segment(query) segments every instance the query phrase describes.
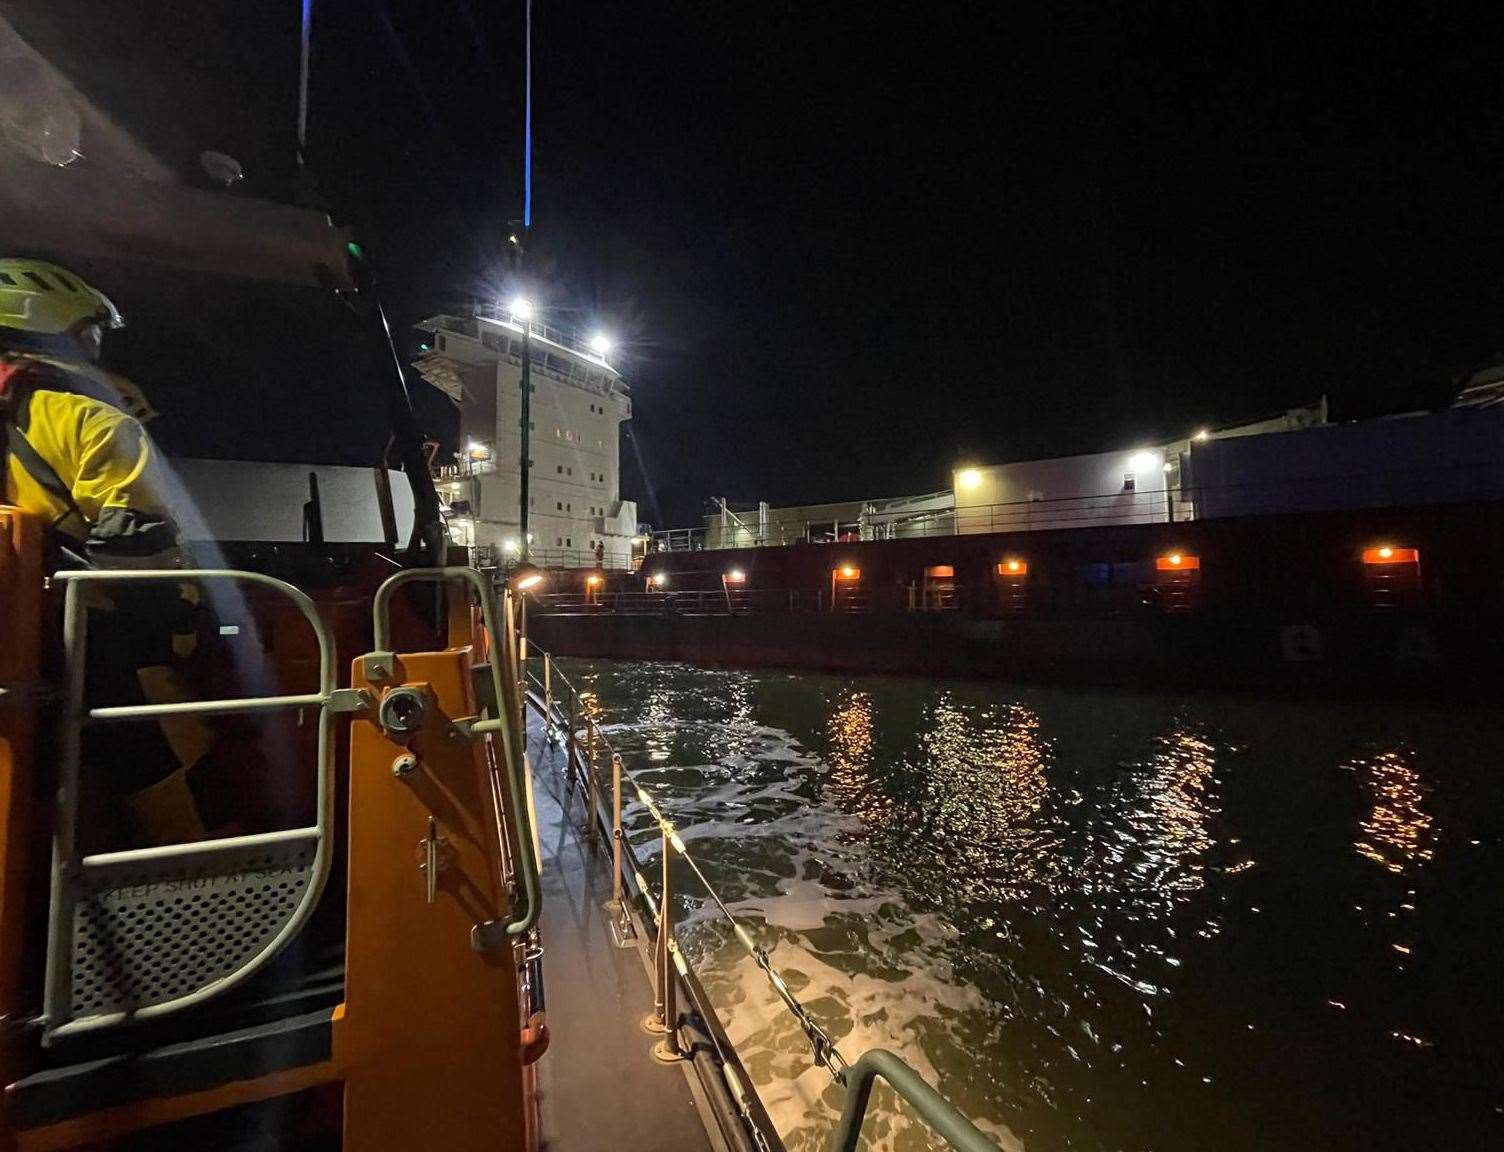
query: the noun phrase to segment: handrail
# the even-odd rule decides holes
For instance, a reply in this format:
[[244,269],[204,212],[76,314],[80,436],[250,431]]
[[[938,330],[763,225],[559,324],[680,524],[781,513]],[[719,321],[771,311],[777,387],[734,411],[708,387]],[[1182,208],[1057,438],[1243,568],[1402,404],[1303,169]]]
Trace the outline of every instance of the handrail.
[[470,567],[453,566],[438,568],[410,569],[392,575],[378,588],[373,599],[373,642],[377,651],[389,651],[391,642],[389,603],[397,588],[414,582],[441,583],[459,579],[471,587],[480,602],[483,623],[491,639],[488,663],[498,716],[472,725],[471,731],[477,734],[497,733],[501,736],[506,770],[501,773],[515,823],[526,910],[518,917],[515,908],[504,924],[505,935],[515,938],[526,935],[536,926],[541,912],[541,886],[530,813],[522,780],[523,759],[506,705],[505,678],[500,662],[502,649],[509,648],[497,627],[493,605],[496,590],[480,572]]
[[[935,1090],[903,1058],[883,1049],[871,1049],[853,1065],[848,1065],[833,1040],[798,999],[767,955],[714,889],[673,824],[632,773],[620,767],[620,778],[631,784],[637,798],[660,829],[665,857],[673,851],[690,867],[712,901],[731,924],[736,937],[805,1034],[814,1060],[848,1091],[842,1117],[831,1146],[833,1152],[855,1152],[875,1078],[881,1074],[936,1132],[960,1152],[995,1152],[995,1145],[968,1119]],[[621,875],[634,881],[651,914],[658,917],[636,853],[617,826],[612,833],[622,841],[631,863],[622,860]],[[574,714],[579,715],[578,692],[546,651],[529,642],[534,650],[551,665],[549,680],[561,681],[575,700]],[[613,772],[622,759],[599,725],[587,718],[586,723],[613,759]],[[563,727],[570,722],[555,696],[551,698],[554,715],[544,719]],[[693,972],[677,947],[673,955],[681,975]],[[524,667],[523,675],[543,692],[544,684]],[[533,701],[535,709],[543,713],[541,696]],[[590,812],[591,821],[601,818],[599,812]]]
[[1181,481],[1159,486],[977,504],[956,503],[949,507],[888,517],[881,509],[852,522],[833,518],[784,520],[774,516],[761,536],[736,527],[704,526],[658,530],[652,534],[656,552],[715,551],[787,546],[792,538],[807,538],[811,529],[827,530],[834,524],[855,527],[861,540],[910,539],[1130,524],[1179,523],[1283,512],[1302,512],[1423,505],[1445,502],[1494,499],[1504,479],[1504,467],[1466,462],[1368,473],[1352,472],[1202,484],[1182,472]]
[[903,1059],[890,1051],[875,1048],[868,1051],[847,1071],[846,1098],[841,1118],[831,1144],[831,1152],[856,1152],[875,1080],[881,1075],[929,1126],[959,1152],[996,1152],[996,1146],[966,1117],[928,1083]]
[[[47,961],[44,984],[45,1046],[64,1036],[172,1015],[235,988],[270,961],[303,928],[320,899],[330,871],[331,855],[329,824],[333,810],[331,702],[337,691],[335,642],[310,596],[291,584],[263,573],[221,569],[59,571],[53,578],[64,585],[64,639],[67,679],[58,786],[58,812],[54,831]],[[87,640],[87,614],[80,594],[83,583],[194,583],[225,579],[272,589],[291,600],[313,630],[319,649],[319,689],[315,694],[189,702],[173,705],[114,706],[89,710],[90,718],[115,721],[140,720],[166,715],[209,714],[314,706],[319,708],[315,822],[313,826],[213,840],[122,851],[82,858],[77,857],[76,827],[81,757],[81,721],[84,715],[84,653]],[[259,951],[235,971],[195,991],[131,1011],[74,1020],[71,975],[74,930],[70,895],[82,875],[121,865],[172,860],[203,862],[243,849],[304,840],[314,842],[310,880],[293,915]]]

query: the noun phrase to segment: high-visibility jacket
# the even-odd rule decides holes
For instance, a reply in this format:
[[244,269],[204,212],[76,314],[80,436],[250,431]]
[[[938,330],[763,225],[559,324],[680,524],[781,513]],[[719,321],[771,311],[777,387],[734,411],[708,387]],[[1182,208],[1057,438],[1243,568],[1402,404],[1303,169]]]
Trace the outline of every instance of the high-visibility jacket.
[[[39,516],[90,562],[102,568],[176,568],[184,565],[175,524],[162,505],[152,443],[138,421],[100,397],[110,387],[108,375],[34,354],[0,354],[0,448],[3,452],[3,501]],[[122,703],[126,693],[152,705],[194,698],[183,665],[196,654],[205,622],[193,584],[114,588],[86,602],[104,614],[89,626],[95,636],[86,691],[106,685],[107,703]],[[215,726],[193,714],[160,717],[158,741],[141,732],[112,762],[125,790],[124,807],[136,831],[155,844],[202,838],[204,829],[189,773],[215,749]]]
[[3,398],[4,501],[42,517],[57,531],[83,546],[91,559],[106,566],[145,566],[170,557],[177,551],[177,529],[162,503],[151,441],[137,421],[107,402],[74,388],[74,378],[54,361],[28,356],[0,358],[0,394]]

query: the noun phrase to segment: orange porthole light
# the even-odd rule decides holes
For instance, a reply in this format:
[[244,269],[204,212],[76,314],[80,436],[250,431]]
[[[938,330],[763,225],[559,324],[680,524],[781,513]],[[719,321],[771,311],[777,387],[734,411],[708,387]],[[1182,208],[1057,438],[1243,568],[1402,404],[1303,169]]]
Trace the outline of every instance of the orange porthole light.
[[1028,563],[1020,558],[1008,558],[998,563],[997,568],[999,575],[1006,576],[1023,576],[1028,574]]
[[724,580],[729,584],[743,584],[746,580],[746,575],[744,571],[740,569],[732,569],[725,573]]
[[586,585],[592,587],[600,585],[604,578],[599,574],[591,574],[586,577]]
[[852,565],[844,565],[837,569],[835,574],[837,578],[843,581],[855,581],[860,579],[860,569]]
[[1419,549],[1398,547],[1388,544],[1364,549],[1362,556],[1363,564],[1369,565],[1419,564]]
[[1199,557],[1182,553],[1176,552],[1161,556],[1156,559],[1156,570],[1173,572],[1186,571],[1198,571],[1200,567]]

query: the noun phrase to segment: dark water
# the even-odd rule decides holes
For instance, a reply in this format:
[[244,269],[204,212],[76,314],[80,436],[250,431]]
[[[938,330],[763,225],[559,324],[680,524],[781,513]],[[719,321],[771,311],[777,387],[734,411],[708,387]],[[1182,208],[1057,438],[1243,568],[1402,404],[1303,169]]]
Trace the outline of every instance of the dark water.
[[[692,850],[850,1060],[875,1043],[900,1051],[1008,1147],[1036,1149],[1333,1149],[1504,1148],[1504,774],[1504,720],[1498,713],[1396,705],[1311,703],[604,663],[569,669],[597,699],[615,744],[678,821]],[[839,1096],[807,1059],[801,1037],[685,874],[685,940],[791,1149],[823,1148]],[[873,1130],[884,1148],[926,1147],[918,1127],[888,1103]],[[635,809],[636,841],[656,859],[656,843]]]

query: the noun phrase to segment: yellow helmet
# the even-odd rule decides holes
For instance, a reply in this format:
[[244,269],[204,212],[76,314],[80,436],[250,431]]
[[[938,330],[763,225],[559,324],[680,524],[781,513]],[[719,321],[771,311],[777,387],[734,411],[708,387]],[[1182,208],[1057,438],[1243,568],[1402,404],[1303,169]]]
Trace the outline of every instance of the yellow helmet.
[[108,328],[120,328],[124,322],[118,310],[106,296],[69,271],[49,262],[24,258],[0,258],[0,327],[42,335],[56,335],[72,331],[79,323],[91,321]]

